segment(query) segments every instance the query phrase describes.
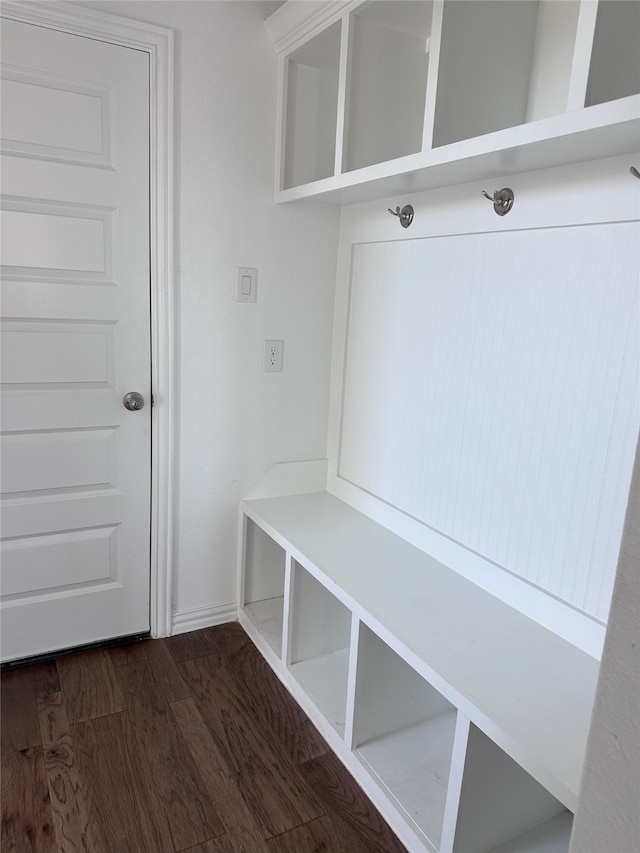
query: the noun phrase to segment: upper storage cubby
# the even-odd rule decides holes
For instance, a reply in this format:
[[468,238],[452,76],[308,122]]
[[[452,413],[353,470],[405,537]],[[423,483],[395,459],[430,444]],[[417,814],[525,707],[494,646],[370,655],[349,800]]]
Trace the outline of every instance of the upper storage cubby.
[[376,0],[359,8],[353,13],[350,23],[350,38],[351,48],[348,69],[348,99],[346,145],[346,170],[349,171],[421,151],[422,144],[433,3],[407,0]]
[[342,3],[285,3],[266,21],[281,59],[281,141],[276,200],[285,201],[314,197],[331,203],[346,204],[504,175],[506,162],[510,172],[530,171],[623,154],[637,154],[640,135],[640,3],[633,0],[347,0]]
[[291,187],[325,178],[334,173],[340,54],[340,24],[336,23],[287,57],[285,77],[286,96],[285,125],[284,187]]
[[566,112],[579,8],[579,0],[520,0],[516,2],[501,0],[459,0],[444,3],[433,135],[433,147],[440,146]]
[[599,4],[596,20],[586,98],[586,105],[589,106],[640,93],[640,3],[635,0],[608,0]]

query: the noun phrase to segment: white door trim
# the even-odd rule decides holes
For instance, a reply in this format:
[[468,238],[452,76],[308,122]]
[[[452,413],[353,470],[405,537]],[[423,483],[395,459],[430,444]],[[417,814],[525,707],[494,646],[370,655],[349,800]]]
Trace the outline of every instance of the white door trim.
[[1,10],[2,17],[97,39],[147,52],[150,58],[150,218],[152,383],[154,402],[152,413],[152,448],[150,586],[150,627],[152,636],[161,637],[171,635],[172,615],[173,452],[174,443],[173,262],[173,32],[165,28],[59,2],[35,2],[23,3],[3,0]]

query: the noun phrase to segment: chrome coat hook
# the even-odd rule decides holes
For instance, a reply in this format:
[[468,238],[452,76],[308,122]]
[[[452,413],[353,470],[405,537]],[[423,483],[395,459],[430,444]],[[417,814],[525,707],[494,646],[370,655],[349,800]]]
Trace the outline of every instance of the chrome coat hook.
[[406,205],[401,209],[398,205],[395,210],[395,211],[388,207],[388,212],[398,217],[401,225],[404,228],[408,228],[411,224],[414,217],[414,208],[410,205]]
[[636,167],[632,166],[631,165],[630,170],[631,174],[637,178],[640,179],[640,172]]
[[486,191],[482,190],[482,195],[493,203],[495,213],[503,217],[512,209],[514,201],[514,193],[510,188],[506,187],[499,190],[494,191],[493,196],[489,195]]

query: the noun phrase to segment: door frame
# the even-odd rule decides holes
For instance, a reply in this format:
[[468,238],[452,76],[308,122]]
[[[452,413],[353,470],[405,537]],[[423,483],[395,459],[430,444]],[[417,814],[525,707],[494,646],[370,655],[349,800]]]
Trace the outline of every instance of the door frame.
[[175,367],[173,345],[174,333],[173,289],[173,125],[174,38],[172,30],[106,13],[58,2],[35,2],[23,3],[3,0],[0,13],[4,17],[147,52],[150,63],[150,268],[152,406],[150,556],[150,630],[153,637],[170,636],[172,627],[172,569],[174,484],[174,398]]

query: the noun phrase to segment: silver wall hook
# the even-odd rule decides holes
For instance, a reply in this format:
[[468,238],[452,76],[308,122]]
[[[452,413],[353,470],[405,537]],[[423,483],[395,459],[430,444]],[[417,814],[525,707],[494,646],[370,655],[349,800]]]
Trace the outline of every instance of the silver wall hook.
[[636,178],[640,179],[640,172],[636,167],[632,166],[631,165],[630,170],[631,174],[635,176]]
[[398,205],[395,210],[395,211],[388,207],[388,212],[398,217],[402,227],[407,228],[411,225],[414,217],[414,208],[410,205],[406,205],[401,209]]
[[495,213],[503,217],[512,209],[514,201],[514,193],[510,188],[506,187],[499,190],[494,191],[493,196],[489,195],[486,191],[482,190],[482,195],[493,203]]

